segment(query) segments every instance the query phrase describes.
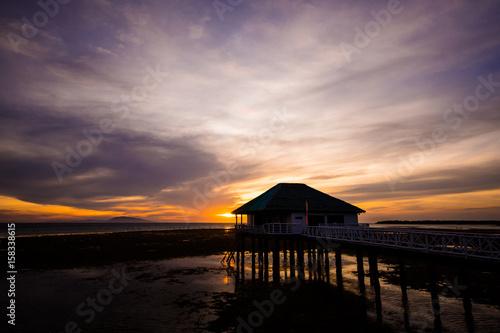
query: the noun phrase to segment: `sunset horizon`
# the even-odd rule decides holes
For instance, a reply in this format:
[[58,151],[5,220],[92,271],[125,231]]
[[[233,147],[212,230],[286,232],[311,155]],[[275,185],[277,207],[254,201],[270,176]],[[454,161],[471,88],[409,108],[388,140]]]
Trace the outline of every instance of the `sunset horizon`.
[[394,1],[369,2],[281,1],[145,2],[7,2],[2,5],[0,56],[2,72],[0,98],[1,157],[0,222],[72,221],[130,216],[157,222],[234,222],[230,212],[278,183],[302,183],[367,210],[359,216],[360,223],[373,223],[382,220],[458,220],[479,221],[500,219],[500,115],[500,77],[499,4],[490,0],[477,4],[464,1]]

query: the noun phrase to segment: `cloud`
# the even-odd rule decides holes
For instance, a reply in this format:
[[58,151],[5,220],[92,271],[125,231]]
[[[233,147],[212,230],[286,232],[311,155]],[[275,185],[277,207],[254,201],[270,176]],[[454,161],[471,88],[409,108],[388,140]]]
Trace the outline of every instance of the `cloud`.
[[[498,24],[499,3],[492,1],[401,2],[404,9],[347,63],[339,44],[354,42],[357,26],[361,29],[374,18],[370,13],[387,9],[387,2],[289,1],[262,1],[242,2],[220,22],[211,2],[154,1],[145,3],[100,1],[96,2],[70,2],[16,55],[6,39],[0,40],[0,115],[2,171],[14,176],[0,179],[2,194],[33,202],[103,209],[121,207],[114,197],[134,197],[133,204],[141,213],[172,216],[178,213],[162,206],[164,201],[177,205],[192,203],[195,188],[201,189],[211,181],[210,172],[222,171],[229,162],[237,162],[244,171],[216,190],[210,205],[232,204],[242,195],[265,189],[280,181],[305,181],[357,199],[430,196],[486,190],[491,185],[474,170],[482,170],[493,179],[497,158],[499,89],[455,129],[442,117],[445,111],[474,92],[479,74],[500,81]],[[116,121],[115,129],[60,185],[49,164],[53,161],[64,161],[65,145],[75,146],[83,137],[82,130],[95,128],[103,117]],[[447,136],[398,187],[397,195],[390,193],[383,174],[397,171],[400,161],[419,151],[419,143],[430,138],[435,128],[442,128]],[[147,66],[170,73],[142,101],[131,103],[128,118],[118,121],[112,106],[141,87]],[[5,4],[0,29],[3,33],[21,30],[20,17],[31,13],[23,4]],[[293,119],[277,130],[268,131],[275,112],[286,107]],[[450,178],[442,169],[465,174],[476,182]]]
[[111,55],[115,56],[117,55],[113,52],[107,49],[100,46],[94,46],[96,45],[89,44],[89,48],[95,52],[99,54],[107,55]]
[[344,190],[344,194],[354,197],[358,200],[368,200],[372,201],[396,198],[400,199],[417,198],[422,198],[439,195],[458,194],[494,190],[500,190],[500,160],[493,160],[482,164],[478,163],[471,165],[462,165],[455,167],[444,167],[431,171],[414,174],[399,183],[395,187],[396,191],[391,191],[388,181],[354,185],[350,189]]
[[[10,177],[2,177],[0,181],[1,195],[14,197],[28,202],[57,204],[85,208],[102,208],[106,206],[106,202],[94,203],[95,199],[104,199],[119,196],[154,196],[163,189],[205,176],[209,171],[220,166],[215,155],[201,149],[198,138],[184,137],[165,139],[150,133],[142,133],[130,130],[117,129],[110,134],[105,134],[101,144],[93,147],[92,153],[83,159],[72,173],[63,175],[64,180],[59,182],[51,166],[53,160],[65,164],[66,145],[76,149],[77,143],[85,138],[80,130],[87,128],[87,121],[79,118],[55,118],[42,113],[32,118],[26,115],[10,113],[10,117],[4,115],[2,123],[2,133],[14,135],[0,146],[1,173]],[[17,149],[12,149],[20,142],[25,142]],[[15,132],[8,127],[17,128]]]
[[189,38],[192,39],[199,39],[203,36],[204,32],[204,30],[203,26],[199,25],[194,25],[189,28]]

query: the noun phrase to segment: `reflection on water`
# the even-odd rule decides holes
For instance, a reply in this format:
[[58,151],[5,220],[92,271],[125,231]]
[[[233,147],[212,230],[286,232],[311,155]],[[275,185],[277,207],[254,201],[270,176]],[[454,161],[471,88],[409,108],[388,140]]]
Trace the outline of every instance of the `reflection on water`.
[[[309,331],[322,332],[426,332],[437,331],[436,320],[441,321],[443,332],[495,332],[500,326],[500,289],[497,283],[498,274],[468,270],[465,276],[459,267],[434,265],[435,293],[439,302],[439,311],[436,316],[431,295],[430,271],[427,262],[405,259],[402,266],[397,258],[382,257],[377,260],[377,271],[365,252],[361,263],[357,261],[356,253],[343,250],[338,258],[334,250],[324,253],[304,250],[300,256],[295,247],[295,256],[280,251],[278,271],[274,275],[272,251],[268,254],[266,270],[266,257],[262,252],[253,259],[250,250],[244,253],[244,275],[231,273],[220,267],[221,256],[193,257],[155,261],[141,261],[104,267],[61,270],[21,271],[16,282],[17,326],[13,329],[0,327],[0,331],[19,332],[64,332],[66,323],[73,321],[85,332],[232,332],[240,328],[240,332],[251,332],[242,323],[255,332]],[[95,318],[87,323],[88,316],[80,316],[75,309],[89,298],[97,298],[102,289],[107,289],[113,276],[112,270],[122,271],[123,267],[133,280],[120,292],[112,295],[112,300],[95,313]],[[462,302],[466,296],[470,298],[470,316],[466,316],[467,303]],[[404,267],[405,283],[401,284],[401,267]]]
[[[16,297],[17,308],[16,327],[5,327],[0,324],[0,332],[65,332],[65,326],[69,322],[73,322],[84,332],[209,332],[204,327],[217,318],[216,313],[221,296],[234,292],[234,278],[227,275],[226,271],[220,267],[220,256],[182,258],[157,261],[141,261],[134,263],[123,263],[105,267],[93,267],[63,270],[20,271],[18,275]],[[123,268],[131,278],[121,292],[113,293],[110,301],[103,296],[114,276],[112,270],[122,272]],[[89,298],[96,301],[95,317],[87,323],[92,305],[81,308],[83,315],[76,311],[81,303],[87,304]]]
[[[285,289],[301,276],[309,287],[326,283],[334,287],[346,297],[357,296],[365,301],[367,318],[384,330],[399,332],[497,332],[500,325],[500,288],[497,283],[498,274],[439,263],[433,264],[422,260],[397,258],[387,256],[376,258],[365,253],[363,258],[354,250],[338,252],[311,251],[305,248],[303,256],[304,268],[302,275],[298,273],[300,269],[300,255],[289,248],[285,252],[280,251],[278,259],[270,250],[268,270],[262,263],[261,254],[255,253],[256,258],[252,260],[252,251],[246,251],[244,257],[244,271],[241,266],[235,274],[240,284],[246,285],[268,281]],[[276,267],[272,263],[279,261],[279,285]]]

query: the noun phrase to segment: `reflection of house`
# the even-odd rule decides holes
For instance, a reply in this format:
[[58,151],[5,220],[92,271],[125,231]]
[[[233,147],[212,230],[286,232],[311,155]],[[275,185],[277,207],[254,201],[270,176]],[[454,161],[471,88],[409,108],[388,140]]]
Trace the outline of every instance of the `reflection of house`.
[[320,224],[358,224],[358,214],[366,212],[364,210],[312,188],[304,184],[292,183],[280,183],[265,192],[232,212],[232,214],[239,215],[247,214],[247,225],[261,225],[269,223],[298,223],[306,225],[306,219],[309,226],[316,226]]

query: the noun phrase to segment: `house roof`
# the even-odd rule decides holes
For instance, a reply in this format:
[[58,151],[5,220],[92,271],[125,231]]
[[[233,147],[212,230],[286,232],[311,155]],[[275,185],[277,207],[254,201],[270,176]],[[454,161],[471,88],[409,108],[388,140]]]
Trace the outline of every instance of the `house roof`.
[[364,213],[365,211],[353,205],[310,187],[304,184],[296,183],[281,183],[276,185],[257,197],[251,200],[242,206],[233,211],[232,214],[249,214],[261,212],[294,211],[306,211],[306,201],[308,204],[308,211],[312,213],[316,212],[349,213]]

